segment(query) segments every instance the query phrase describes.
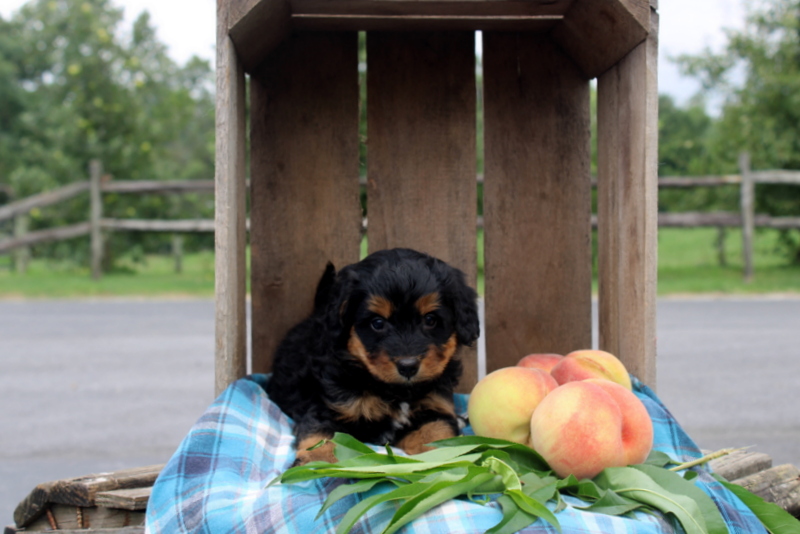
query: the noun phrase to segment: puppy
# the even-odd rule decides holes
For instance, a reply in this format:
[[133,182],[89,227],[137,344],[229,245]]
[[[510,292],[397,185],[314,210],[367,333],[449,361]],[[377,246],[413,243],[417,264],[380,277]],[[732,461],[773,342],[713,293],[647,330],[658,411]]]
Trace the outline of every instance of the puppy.
[[268,396],[295,421],[297,465],[317,460],[335,462],[332,443],[308,450],[312,446],[338,432],[347,433],[362,441],[379,445],[390,444],[412,454],[427,450],[426,443],[458,435],[459,427],[453,404],[453,391],[463,370],[458,353],[460,346],[473,344],[480,333],[475,291],[467,285],[462,272],[431,256],[409,249],[393,249],[373,253],[363,260],[335,272],[333,265],[328,265],[318,285],[312,315],[289,331],[276,350],[272,376],[267,389]]

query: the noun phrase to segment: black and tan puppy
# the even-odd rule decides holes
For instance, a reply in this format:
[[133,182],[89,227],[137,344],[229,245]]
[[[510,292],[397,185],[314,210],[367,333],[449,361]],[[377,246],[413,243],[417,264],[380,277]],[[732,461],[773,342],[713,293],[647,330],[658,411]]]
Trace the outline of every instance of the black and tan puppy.
[[318,285],[314,313],[290,331],[276,350],[272,377],[267,388],[270,398],[295,421],[297,465],[316,460],[335,461],[331,444],[308,451],[310,447],[338,432],[348,433],[362,441],[380,445],[391,444],[411,454],[422,452],[429,442],[458,435],[459,427],[453,404],[453,392],[463,368],[457,354],[461,345],[472,345],[480,334],[475,291],[467,286],[462,272],[433,257],[408,249],[392,249],[374,253],[358,263],[345,267],[338,272],[329,264]]

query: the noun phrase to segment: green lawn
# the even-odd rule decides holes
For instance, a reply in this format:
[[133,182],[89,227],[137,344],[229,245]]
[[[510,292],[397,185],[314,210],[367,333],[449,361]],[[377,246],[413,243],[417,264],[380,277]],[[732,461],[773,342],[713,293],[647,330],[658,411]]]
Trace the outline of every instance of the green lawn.
[[[165,297],[169,298],[192,297],[211,298],[214,291],[214,259],[212,251],[188,254],[183,261],[183,273],[175,274],[173,258],[162,256],[148,256],[144,262],[136,263],[122,261],[118,272],[105,274],[100,281],[92,281],[88,269],[68,264],[34,260],[26,274],[22,275],[12,272],[8,257],[0,257],[0,298],[136,297]],[[659,295],[690,293],[739,294],[752,293],[800,293],[800,266],[789,267],[785,258],[778,253],[777,233],[770,231],[756,232],[755,278],[750,284],[742,280],[741,240],[739,230],[728,230],[725,243],[727,266],[720,267],[715,246],[717,235],[716,229],[699,228],[695,229],[662,229],[659,234]],[[482,239],[477,249],[482,252]],[[483,284],[480,279],[479,291]]]

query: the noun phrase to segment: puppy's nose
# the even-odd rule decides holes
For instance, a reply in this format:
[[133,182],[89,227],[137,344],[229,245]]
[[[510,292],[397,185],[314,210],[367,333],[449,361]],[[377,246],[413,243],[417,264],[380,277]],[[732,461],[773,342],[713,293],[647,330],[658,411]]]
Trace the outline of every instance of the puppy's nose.
[[396,366],[399,374],[408,379],[414,376],[417,372],[419,368],[419,359],[411,357],[401,358],[396,361]]

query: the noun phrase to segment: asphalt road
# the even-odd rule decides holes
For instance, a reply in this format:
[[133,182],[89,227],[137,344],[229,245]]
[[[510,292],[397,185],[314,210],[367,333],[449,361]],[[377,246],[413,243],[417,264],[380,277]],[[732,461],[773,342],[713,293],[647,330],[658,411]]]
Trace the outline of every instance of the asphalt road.
[[[209,301],[106,301],[0,302],[0,527],[12,523],[15,505],[37,484],[49,480],[166,462],[194,421],[213,399],[213,303]],[[774,462],[800,464],[800,412],[797,400],[800,381],[800,299],[752,299],[660,300],[658,307],[658,394],[699,446],[710,449],[747,445],[773,456]]]

